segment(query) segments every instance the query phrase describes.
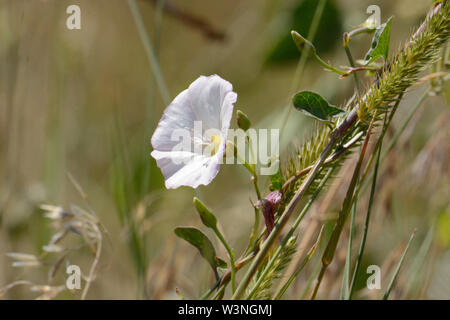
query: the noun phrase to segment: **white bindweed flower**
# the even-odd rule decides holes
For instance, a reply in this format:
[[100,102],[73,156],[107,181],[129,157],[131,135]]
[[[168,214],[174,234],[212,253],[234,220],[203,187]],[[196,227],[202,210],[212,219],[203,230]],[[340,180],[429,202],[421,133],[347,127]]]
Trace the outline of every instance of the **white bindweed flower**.
[[167,188],[177,188],[181,186],[188,186],[196,188],[200,185],[208,185],[218,174],[226,148],[226,142],[234,105],[237,99],[237,94],[232,91],[232,84],[216,75],[207,77],[201,76],[196,80],[185,90],[178,95],[166,109],[150,141],[154,149],[151,154],[155,159],[165,178],[165,184]]

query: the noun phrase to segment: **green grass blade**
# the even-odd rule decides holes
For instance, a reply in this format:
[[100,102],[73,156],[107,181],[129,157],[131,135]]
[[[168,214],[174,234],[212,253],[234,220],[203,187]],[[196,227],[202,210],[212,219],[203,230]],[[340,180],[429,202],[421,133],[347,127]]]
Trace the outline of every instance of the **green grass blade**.
[[157,58],[152,45],[149,39],[148,33],[146,29],[140,12],[137,4],[135,0],[128,0],[128,2],[133,18],[135,21],[141,41],[142,41],[146,54],[151,66],[152,72],[154,76],[161,94],[164,103],[167,105],[170,103],[170,96],[165,82],[161,71],[159,65]]
[[356,194],[355,196],[355,200],[353,204],[351,216],[348,247],[343,277],[341,291],[341,297],[340,295],[341,300],[346,300],[349,298],[350,288],[349,280],[350,278],[351,258],[351,254],[354,234],[355,232],[355,220],[357,201],[358,199]]
[[411,243],[415,236],[416,232],[417,231],[414,231],[411,236],[403,253],[392,278],[385,293],[383,297],[383,300],[387,300],[389,296],[395,282],[397,278],[402,265],[405,257],[407,253]]
[[411,271],[409,275],[410,280],[407,285],[405,291],[406,295],[406,299],[415,299],[420,288],[421,283],[424,281],[425,276],[425,272],[422,272],[430,252],[430,249],[432,245],[435,234],[436,226],[434,222],[429,230],[416,255],[410,269]]

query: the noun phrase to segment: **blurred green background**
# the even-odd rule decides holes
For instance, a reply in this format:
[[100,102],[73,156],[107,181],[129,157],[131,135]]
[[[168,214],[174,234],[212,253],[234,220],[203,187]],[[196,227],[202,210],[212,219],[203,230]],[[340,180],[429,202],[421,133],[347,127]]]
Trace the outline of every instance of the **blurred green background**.
[[[6,252],[24,252],[39,255],[55,230],[39,208],[42,203],[60,205],[69,210],[71,204],[85,205],[67,175],[69,171],[86,192],[90,205],[108,231],[96,278],[87,297],[101,299],[176,298],[175,287],[188,298],[198,297],[214,281],[209,268],[194,248],[174,237],[173,228],[178,225],[201,225],[192,203],[193,189],[165,190],[162,176],[151,156],[150,138],[167,104],[161,96],[127,0],[0,0],[0,288],[16,280],[26,279],[38,284],[47,284],[49,266],[37,268],[13,268]],[[164,1],[136,0],[171,100],[200,75],[218,74],[232,83],[238,95],[237,108],[247,113],[257,128],[280,128],[283,124],[292,94],[300,90],[315,90],[338,106],[353,94],[352,78],[340,80],[335,76],[309,60],[300,78],[296,72],[299,56],[290,38],[290,30],[294,29],[307,36],[318,1],[312,0],[168,0],[171,10],[162,8]],[[418,232],[392,298],[450,299],[450,188],[449,106],[442,97],[431,97],[413,119],[400,142],[383,165],[364,265],[380,264],[385,288],[405,241],[415,227]],[[424,18],[433,1],[387,0],[328,0],[314,41],[321,56],[337,66],[347,65],[341,34],[355,27],[367,19],[366,8],[373,4],[380,5],[382,22],[393,16],[391,53],[407,40],[411,32]],[[248,199],[254,195],[246,169],[235,166],[223,166],[217,178],[209,186],[198,188],[199,196],[214,210],[227,237],[238,253],[244,248],[253,222],[253,211]],[[312,121],[292,110],[282,137],[282,156],[309,136]],[[314,221],[328,220],[338,209],[346,189],[345,176],[342,170],[336,180],[335,197],[324,212],[318,204],[303,225],[299,238]],[[337,256],[321,294],[321,298],[338,298],[344,258]],[[87,271],[94,257],[85,246],[68,254],[67,261]],[[285,297],[292,299],[299,298],[308,280],[315,273],[316,258]],[[66,7],[77,3],[81,8],[81,30],[67,30]],[[417,86],[407,95],[394,121],[394,129],[423,90]],[[354,58],[362,59],[370,45],[371,36],[363,36],[350,42]],[[37,295],[25,286],[17,286],[2,298],[33,298]],[[363,290],[359,294],[361,298],[377,298],[381,293]],[[63,269],[50,285],[64,284],[66,276]],[[77,298],[81,293],[65,291],[58,298]],[[82,244],[74,234],[67,242],[67,246]],[[357,221],[363,220],[366,202],[362,202]],[[346,242],[342,241],[341,251],[345,256]],[[226,257],[225,251],[219,247],[220,256]],[[46,260],[55,261],[51,253]]]

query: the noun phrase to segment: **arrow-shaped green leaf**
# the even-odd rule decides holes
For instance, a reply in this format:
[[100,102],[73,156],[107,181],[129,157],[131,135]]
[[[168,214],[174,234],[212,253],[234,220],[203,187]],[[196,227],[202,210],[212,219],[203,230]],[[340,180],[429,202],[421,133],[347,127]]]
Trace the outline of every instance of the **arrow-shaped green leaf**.
[[389,50],[390,36],[390,32],[392,20],[392,16],[387,22],[379,26],[376,30],[372,40],[372,45],[370,49],[367,53],[364,59],[365,60],[364,64],[366,65],[376,60],[380,57],[382,57],[387,61]]
[[218,267],[222,268],[226,267],[226,263],[221,259],[216,256],[216,252],[214,246],[205,234],[200,230],[194,227],[178,227],[173,231],[177,236],[185,240],[194,246],[198,249],[202,257],[205,258],[212,268],[217,279],[218,278],[217,269]]
[[296,109],[304,112],[308,115],[320,121],[329,123],[330,118],[342,115],[347,112],[334,106],[329,104],[325,99],[318,94],[313,92],[308,91],[304,91],[295,95],[293,99],[293,104]]

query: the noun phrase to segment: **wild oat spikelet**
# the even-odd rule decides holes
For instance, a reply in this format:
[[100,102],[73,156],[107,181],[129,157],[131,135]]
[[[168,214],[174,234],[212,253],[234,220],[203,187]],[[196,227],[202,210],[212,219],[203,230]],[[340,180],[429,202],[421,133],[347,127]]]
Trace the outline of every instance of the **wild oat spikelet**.
[[[297,237],[293,235],[287,242],[285,246],[281,251],[279,256],[267,274],[264,278],[251,299],[254,300],[271,300],[271,290],[273,282],[281,277],[283,271],[287,266],[291,260],[293,256],[296,251],[296,243]],[[258,275],[255,279],[260,277]]]

